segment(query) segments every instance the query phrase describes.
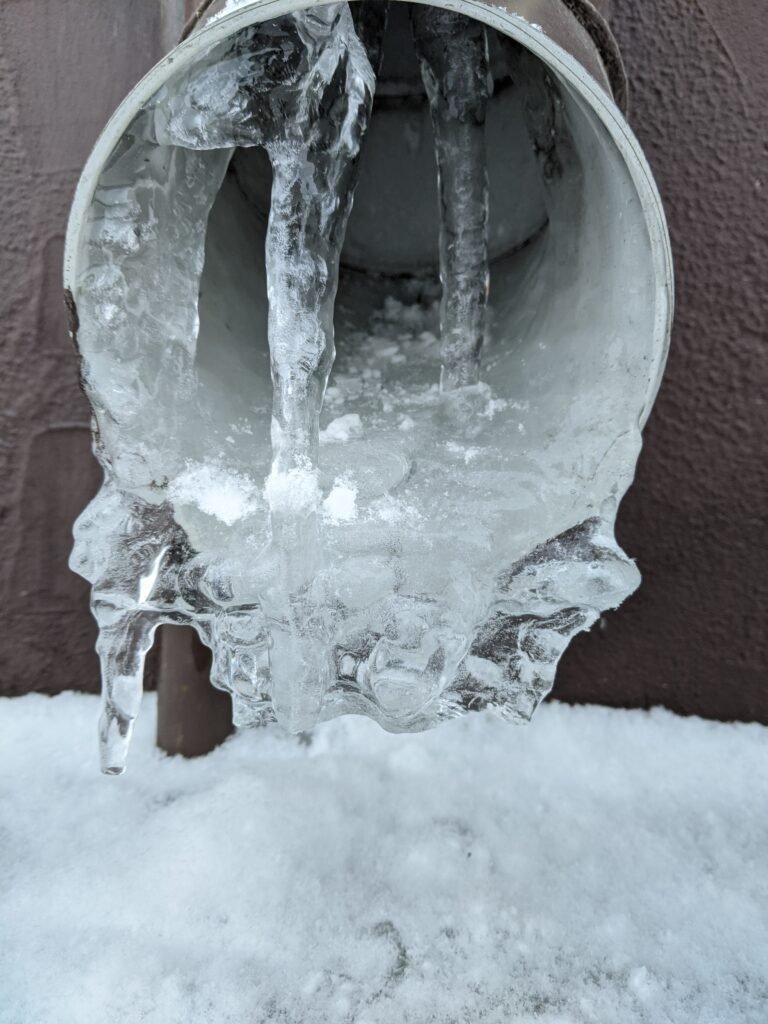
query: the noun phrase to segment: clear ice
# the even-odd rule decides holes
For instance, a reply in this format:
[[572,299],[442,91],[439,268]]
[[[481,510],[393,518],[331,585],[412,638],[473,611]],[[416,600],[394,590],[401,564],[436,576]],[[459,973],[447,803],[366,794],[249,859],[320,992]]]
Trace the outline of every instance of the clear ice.
[[478,382],[479,360],[484,339],[489,280],[487,241],[488,187],[485,151],[485,125],[487,104],[493,87],[489,66],[485,25],[453,11],[416,4],[411,7],[413,33],[432,116],[437,164],[440,208],[440,272],[442,287],[440,326],[442,349],[441,385],[445,390]]
[[[425,281],[392,281],[392,297],[361,320],[349,309],[335,307],[341,248],[355,184],[357,158],[371,110],[385,5],[357,4],[357,36],[348,4],[321,6],[243,30],[164,86],[138,116],[104,168],[90,211],[75,296],[84,385],[94,410],[94,449],[106,473],[103,487],[76,523],[72,567],[91,582],[103,681],[100,733],[103,771],[122,772],[141,696],[144,658],[159,623],[190,623],[213,652],[212,682],[232,695],[234,720],[242,726],[277,719],[294,731],[344,712],[365,713],[393,732],[423,729],[472,708],[491,707],[510,719],[527,719],[552,686],[557,661],[571,638],[636,589],[640,574],[613,539],[616,498],[631,477],[640,441],[637,430],[615,437],[608,414],[589,405],[569,411],[568,444],[585,445],[578,472],[595,496],[585,503],[572,478],[572,454],[554,437],[530,449],[524,439],[541,431],[537,399],[477,379],[488,283],[486,240],[487,197],[481,128],[489,89],[485,31],[431,8],[418,8],[413,27],[433,114],[440,180],[442,297]],[[200,346],[201,307],[218,299],[201,291],[209,222],[219,190],[235,192],[247,170],[236,151],[265,149],[271,165],[271,201],[263,260],[267,331],[252,323],[253,347],[234,365],[225,352]],[[511,49],[509,55],[528,97],[526,117],[547,203],[569,202],[547,184],[568,174],[559,161],[570,146],[555,87]],[[251,272],[234,250],[230,265],[248,286]],[[497,380],[500,353],[487,352],[489,379]]]

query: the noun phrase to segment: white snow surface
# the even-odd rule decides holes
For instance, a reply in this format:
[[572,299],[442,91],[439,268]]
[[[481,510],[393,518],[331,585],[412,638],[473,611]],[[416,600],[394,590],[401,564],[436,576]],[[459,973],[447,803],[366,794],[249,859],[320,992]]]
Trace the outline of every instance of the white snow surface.
[[768,1014],[768,728],[678,718],[670,714],[545,705],[529,728],[516,728],[484,715],[472,715],[424,735],[391,736],[363,718],[337,719],[316,730],[308,745],[267,728],[237,734],[209,756],[192,761],[162,756],[153,746],[154,698],[145,698],[127,775],[111,779],[98,775],[95,738],[96,698],[70,694],[0,700],[0,1021],[4,1024],[186,1024],[473,1023],[764,1024]]

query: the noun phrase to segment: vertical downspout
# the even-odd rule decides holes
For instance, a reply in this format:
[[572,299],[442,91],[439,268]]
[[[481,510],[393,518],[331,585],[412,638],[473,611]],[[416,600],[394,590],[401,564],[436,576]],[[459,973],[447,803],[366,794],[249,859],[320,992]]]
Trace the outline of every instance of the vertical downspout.
[[[166,753],[192,757],[206,754],[220,744],[233,731],[231,701],[228,695],[212,686],[210,679],[211,655],[192,627],[163,625],[157,630],[155,644],[158,649],[156,664],[157,710],[156,745]],[[161,39],[164,50],[171,51],[186,31],[191,5],[189,0],[163,0],[161,11]]]

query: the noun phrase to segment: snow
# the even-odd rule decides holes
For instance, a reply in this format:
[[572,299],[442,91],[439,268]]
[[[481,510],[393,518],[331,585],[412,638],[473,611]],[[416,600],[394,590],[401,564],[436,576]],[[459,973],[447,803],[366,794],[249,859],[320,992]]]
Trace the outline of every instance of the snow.
[[363,432],[362,420],[359,414],[346,414],[332,420],[324,430],[320,431],[319,437],[321,443],[336,442],[345,442],[355,437],[361,436]]
[[337,478],[333,487],[323,503],[324,516],[334,522],[351,522],[357,517],[357,501],[358,489],[353,483],[343,478]]
[[268,505],[273,512],[294,513],[314,509],[317,505],[320,495],[315,471],[309,464],[282,471],[273,467],[264,488]]
[[237,734],[208,757],[192,761],[163,757],[153,748],[154,698],[146,697],[127,775],[116,779],[98,775],[95,735],[96,698],[68,693],[53,699],[35,695],[0,702],[0,830],[3,868],[0,895],[0,1021],[4,1024],[260,1024],[480,1022],[487,1024],[731,1024],[765,1024],[768,1001],[768,728],[677,718],[670,714],[546,705],[528,728],[516,728],[484,715],[471,715],[427,734],[391,736],[363,718],[334,719],[302,743],[265,728]]
[[174,505],[194,505],[206,514],[216,517],[229,526],[256,510],[260,504],[259,492],[255,483],[243,474],[227,470],[220,466],[204,463],[189,462],[184,472],[175,479],[169,488],[169,495]]
[[246,7],[251,0],[226,0],[223,7],[217,12],[206,20],[210,22],[216,21],[226,16],[234,13],[240,9]]

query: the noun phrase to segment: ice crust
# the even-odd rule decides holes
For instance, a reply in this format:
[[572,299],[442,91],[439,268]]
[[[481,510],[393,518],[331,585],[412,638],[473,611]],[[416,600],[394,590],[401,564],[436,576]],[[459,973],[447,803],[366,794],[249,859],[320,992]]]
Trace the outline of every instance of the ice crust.
[[[235,722],[250,725],[276,717],[292,731],[345,712],[365,713],[393,732],[423,729],[472,709],[488,707],[513,720],[527,719],[551,687],[558,660],[570,639],[637,588],[640,574],[612,536],[617,502],[631,479],[640,441],[638,429],[616,434],[609,399],[598,409],[588,396],[568,408],[560,433],[545,433],[536,394],[518,395],[514,380],[494,372],[507,355],[489,347],[481,379],[474,382],[485,307],[484,184],[454,190],[473,214],[472,271],[457,292],[472,296],[470,313],[446,313],[448,300],[423,281],[393,283],[393,295],[359,327],[342,315],[334,370],[334,303],[341,245],[354,185],[355,163],[373,94],[372,46],[358,41],[347,5],[330,5],[245,29],[171,80],[139,115],[106,167],[93,200],[76,291],[83,379],[95,412],[95,451],[105,469],[105,485],[77,522],[72,566],[92,583],[104,687],[101,735],[103,770],[121,772],[141,694],[144,657],[159,622],[191,623],[213,651],[212,682],[232,694]],[[269,364],[254,324],[254,358],[261,371],[236,366],[237,390],[219,395],[197,351],[198,305],[209,215],[236,147],[264,146],[272,164],[272,206],[266,234],[265,267],[269,305]],[[550,212],[572,201],[580,176],[554,86],[531,66],[520,76],[529,97],[529,127]],[[443,182],[459,150],[453,126],[439,161]],[[460,343],[450,340],[458,318],[475,325]],[[460,34],[459,80],[468,70],[465,35]],[[486,101],[481,75],[473,102]]]

